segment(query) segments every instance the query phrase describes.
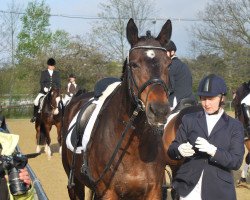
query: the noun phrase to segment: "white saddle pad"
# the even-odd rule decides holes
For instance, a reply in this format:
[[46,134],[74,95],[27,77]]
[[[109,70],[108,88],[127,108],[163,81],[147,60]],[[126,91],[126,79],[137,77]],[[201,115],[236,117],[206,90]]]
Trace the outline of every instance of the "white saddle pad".
[[[91,135],[92,130],[94,126],[96,119],[101,109],[103,104],[108,96],[119,86],[121,82],[115,82],[108,86],[106,90],[104,91],[102,96],[100,96],[98,100],[91,102],[96,104],[96,107],[92,114],[86,127],[84,131],[83,137],[82,140],[82,146],[78,147],[77,146],[76,153],[79,154],[81,153],[81,151],[85,151],[89,140]],[[74,147],[71,142],[71,137],[73,129],[68,133],[66,140],[66,142],[67,148],[71,150],[72,151],[74,151]],[[68,131],[71,129],[71,128],[76,122],[79,112],[74,116],[74,117],[70,123]],[[89,100],[93,100],[93,97],[92,99]]]

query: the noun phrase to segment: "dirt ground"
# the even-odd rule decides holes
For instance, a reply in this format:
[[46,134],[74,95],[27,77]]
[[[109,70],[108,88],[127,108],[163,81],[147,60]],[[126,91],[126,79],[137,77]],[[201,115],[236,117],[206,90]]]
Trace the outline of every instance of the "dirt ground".
[[[62,165],[61,161],[61,157],[59,153],[58,154],[59,147],[57,143],[56,136],[56,131],[53,127],[51,135],[52,140],[51,145],[52,153],[53,153],[52,157],[49,161],[45,153],[43,153],[39,156],[28,161],[31,167],[40,181],[49,199],[50,200],[67,200],[69,199],[67,191],[67,178]],[[35,131],[34,124],[30,123],[28,119],[7,119],[7,123],[9,128],[12,133],[20,135],[19,145],[23,154],[34,153],[36,148],[35,139]],[[237,200],[249,200],[250,196],[250,189],[245,188],[241,187],[236,189],[237,195]],[[234,172],[235,181],[239,180],[241,170]],[[247,181],[250,182],[250,177],[248,177]]]

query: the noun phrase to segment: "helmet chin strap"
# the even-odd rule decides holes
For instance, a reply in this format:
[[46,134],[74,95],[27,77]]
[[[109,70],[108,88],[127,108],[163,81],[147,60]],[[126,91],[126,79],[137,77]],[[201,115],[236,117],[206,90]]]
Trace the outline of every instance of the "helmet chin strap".
[[207,115],[213,115],[218,114],[222,104],[222,99],[223,95],[221,95],[220,100],[218,107],[218,109],[214,112],[210,114]]

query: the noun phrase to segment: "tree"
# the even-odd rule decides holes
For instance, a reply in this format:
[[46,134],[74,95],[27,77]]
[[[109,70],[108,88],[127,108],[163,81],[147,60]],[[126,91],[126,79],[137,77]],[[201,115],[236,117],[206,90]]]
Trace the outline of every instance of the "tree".
[[50,7],[46,6],[44,1],[38,2],[36,1],[32,1],[28,3],[28,6],[24,14],[21,19],[22,23],[22,29],[18,36],[19,41],[18,46],[18,52],[17,50],[19,62],[23,60],[21,59],[27,59],[25,58],[33,59],[37,57],[37,55],[44,53],[45,51],[49,46],[51,40],[52,34],[49,28],[50,23],[49,25]]
[[1,80],[3,84],[0,85],[0,92],[8,93],[9,95],[9,101],[11,105],[12,99],[12,95],[13,89],[15,82],[15,54],[17,43],[17,35],[20,27],[19,26],[20,9],[21,7],[20,5],[15,3],[16,2],[12,0],[8,7],[7,11],[2,13],[1,15],[0,30],[0,36],[1,40],[0,47],[0,57],[1,63],[2,63],[0,67],[5,67],[3,68],[5,69],[1,70],[2,75]]
[[92,34],[91,34],[97,45],[107,57],[120,61],[120,62],[124,60],[127,55],[128,45],[125,32],[127,23],[129,18],[133,18],[137,24],[140,33],[145,31],[147,20],[154,12],[154,2],[151,0],[122,0],[124,1],[116,0],[110,0],[106,3],[100,4],[102,12],[98,14],[99,18],[100,18],[93,27]]
[[207,5],[204,11],[199,13],[198,15],[203,21],[192,28],[193,32],[196,37],[196,41],[193,41],[193,48],[203,55],[215,54],[221,57],[225,63],[224,70],[224,76],[228,84],[230,89],[236,88],[243,81],[249,80],[250,72],[250,33],[249,29],[250,23],[250,0],[213,0],[212,3]]

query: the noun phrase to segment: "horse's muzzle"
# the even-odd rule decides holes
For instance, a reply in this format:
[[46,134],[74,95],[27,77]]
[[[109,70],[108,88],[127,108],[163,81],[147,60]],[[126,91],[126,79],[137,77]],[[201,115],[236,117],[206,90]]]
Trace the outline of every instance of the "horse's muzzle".
[[171,111],[170,112],[170,107],[169,103],[165,104],[159,103],[149,103],[146,109],[146,113],[147,119],[149,124],[159,127],[165,124],[167,120],[167,117]]

